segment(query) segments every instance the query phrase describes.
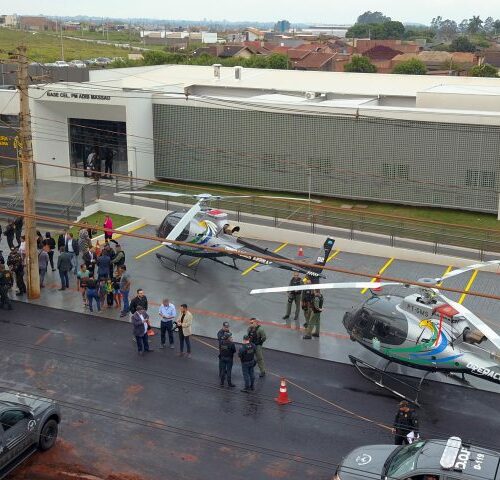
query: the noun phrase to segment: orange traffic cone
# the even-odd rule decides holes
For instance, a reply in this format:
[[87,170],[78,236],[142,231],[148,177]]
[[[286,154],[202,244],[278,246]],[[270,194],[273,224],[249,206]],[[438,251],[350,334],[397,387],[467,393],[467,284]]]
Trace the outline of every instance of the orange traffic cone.
[[291,401],[288,396],[286,381],[284,378],[281,378],[279,393],[278,397],[274,399],[279,405],[283,405],[291,403]]
[[[373,291],[376,292],[382,292],[382,287],[379,286],[375,288],[370,289]],[[375,282],[377,283],[380,282],[380,275],[377,274],[375,278]]]
[[304,256],[304,252],[302,247],[299,247],[297,255],[298,257],[302,257]]

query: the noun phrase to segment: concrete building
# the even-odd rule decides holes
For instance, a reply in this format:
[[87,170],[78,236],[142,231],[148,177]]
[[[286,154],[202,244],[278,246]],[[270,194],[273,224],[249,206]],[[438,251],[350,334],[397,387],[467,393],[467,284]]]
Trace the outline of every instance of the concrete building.
[[[156,66],[128,69],[90,71],[90,83],[63,83],[34,87],[31,96],[34,153],[37,160],[65,167],[80,165],[94,146],[114,150],[117,171],[148,179],[162,178],[304,193],[308,188],[308,171],[312,176],[312,193],[346,198],[498,212],[500,181],[500,89],[497,79],[461,77],[413,76],[184,66]],[[37,178],[71,177],[70,169],[37,166]],[[15,91],[0,92],[0,111],[12,115]]]

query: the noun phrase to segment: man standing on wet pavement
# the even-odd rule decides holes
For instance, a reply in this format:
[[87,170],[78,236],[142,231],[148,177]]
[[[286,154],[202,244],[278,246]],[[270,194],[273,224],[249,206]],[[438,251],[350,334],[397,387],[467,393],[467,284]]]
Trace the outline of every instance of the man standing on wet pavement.
[[236,349],[234,344],[232,340],[232,335],[230,332],[226,332],[219,342],[219,368],[220,386],[223,387],[227,378],[228,387],[232,388],[235,387],[231,379],[234,355],[236,353]]
[[9,289],[12,287],[13,281],[12,276],[9,270],[6,270],[4,265],[0,263],[0,308],[7,307],[8,310],[12,310],[12,305],[8,293]]
[[[295,304],[295,308],[294,321],[296,329],[299,329],[300,327],[299,317],[301,304],[301,291],[293,291],[288,293],[287,307],[285,315],[282,320],[286,320],[286,324],[289,328],[291,326],[291,322],[290,317],[292,309],[293,304]],[[291,286],[299,286],[303,283],[298,272],[294,272],[289,284]]]
[[9,255],[7,259],[7,265],[10,267],[11,271],[15,276],[16,284],[18,290],[15,295],[19,296],[25,294],[27,290],[24,280],[24,267],[23,260],[20,254],[15,246]]
[[313,337],[320,337],[320,317],[323,310],[323,297],[320,290],[314,290],[314,296],[311,303],[311,313],[309,317],[308,327],[304,336],[302,337],[305,339],[310,339]]
[[222,327],[217,333],[217,339],[219,344],[219,346],[222,341],[224,336],[229,333],[230,333],[229,324],[227,321],[224,321],[222,325]]
[[260,371],[259,377],[264,377],[266,374],[265,365],[263,355],[263,344],[266,340],[266,334],[262,327],[256,318],[252,318],[250,321],[250,325],[247,332],[250,340],[250,343],[254,345],[255,349],[255,358]]
[[254,384],[255,380],[254,369],[256,363],[255,358],[256,346],[252,343],[251,343],[249,335],[245,335],[243,338],[243,343],[239,350],[238,355],[241,361],[242,370],[245,386],[241,391],[247,393],[254,390]]
[[159,314],[161,322],[160,324],[161,338],[161,343],[160,348],[164,349],[166,342],[166,333],[168,333],[170,348],[174,349],[173,322],[176,317],[176,309],[174,304],[170,303],[169,299],[165,298],[162,303],[162,304],[159,308]]
[[408,436],[413,431],[413,439],[419,436],[419,421],[416,412],[412,409],[410,409],[409,402],[404,400],[399,403],[399,408],[394,420],[393,429],[393,433],[395,436],[395,445],[402,445],[411,443]]
[[120,317],[124,317],[128,314],[130,310],[129,297],[131,281],[130,274],[127,273],[127,268],[125,264],[120,267],[120,271],[121,277],[120,275],[119,291],[122,296],[123,304],[123,309],[120,314]]
[[144,352],[150,352],[154,351],[150,349],[148,339],[148,321],[149,317],[147,313],[141,305],[137,305],[135,312],[132,316],[133,332],[137,344],[138,354],[142,356]]

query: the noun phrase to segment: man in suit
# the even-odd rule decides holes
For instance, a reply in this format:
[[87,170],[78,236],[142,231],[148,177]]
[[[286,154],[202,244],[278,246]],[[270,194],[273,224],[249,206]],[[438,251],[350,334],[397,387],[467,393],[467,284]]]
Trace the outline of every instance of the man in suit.
[[65,251],[64,247],[61,247],[57,262],[57,269],[58,269],[61,281],[61,287],[62,288],[58,289],[62,291],[69,288],[69,278],[68,274],[72,268],[72,258],[69,252]]
[[191,348],[190,337],[192,333],[192,327],[193,317],[186,304],[182,304],[180,307],[180,314],[177,320],[178,332],[179,336],[180,350],[179,356],[183,356],[184,344],[186,344],[187,353],[187,357],[190,358],[191,356]]
[[75,275],[77,274],[77,270],[79,251],[79,245],[77,240],[76,240],[71,232],[69,232],[66,237],[65,244],[65,250],[69,255],[71,262],[72,268]]
[[148,322],[149,316],[142,306],[138,304],[136,311],[132,316],[133,334],[136,340],[138,352],[138,354],[142,356],[144,352],[152,352],[149,346],[148,337],[147,330],[148,332]]

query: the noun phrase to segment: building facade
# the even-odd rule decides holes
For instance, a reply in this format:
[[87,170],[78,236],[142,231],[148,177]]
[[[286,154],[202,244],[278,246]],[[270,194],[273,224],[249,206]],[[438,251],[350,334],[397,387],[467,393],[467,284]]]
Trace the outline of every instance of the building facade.
[[[64,83],[33,87],[31,98],[34,154],[37,160],[52,166],[37,166],[37,178],[71,177],[77,173],[69,167],[82,168],[87,155],[94,149],[113,152],[117,172],[149,179],[168,179],[302,193],[307,193],[310,174],[313,194],[353,199],[461,209],[497,213],[500,187],[500,90],[495,79],[459,77],[414,76],[247,69],[236,67],[157,66],[129,69],[92,71],[90,81],[78,84]],[[0,90],[0,109],[6,103]]]

